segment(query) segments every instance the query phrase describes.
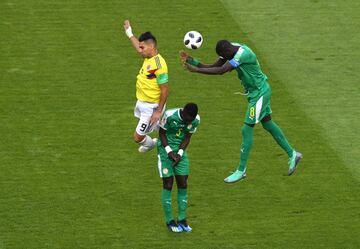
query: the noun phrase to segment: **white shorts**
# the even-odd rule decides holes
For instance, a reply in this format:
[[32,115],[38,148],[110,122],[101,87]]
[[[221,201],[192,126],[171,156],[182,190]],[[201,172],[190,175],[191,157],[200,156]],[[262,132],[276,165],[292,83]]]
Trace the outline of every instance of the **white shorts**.
[[136,133],[140,135],[144,136],[150,133],[159,127],[159,122],[150,126],[150,120],[153,113],[157,108],[158,107],[158,103],[151,103],[145,102],[138,100],[136,103],[134,110],[134,116],[140,119],[136,128]]

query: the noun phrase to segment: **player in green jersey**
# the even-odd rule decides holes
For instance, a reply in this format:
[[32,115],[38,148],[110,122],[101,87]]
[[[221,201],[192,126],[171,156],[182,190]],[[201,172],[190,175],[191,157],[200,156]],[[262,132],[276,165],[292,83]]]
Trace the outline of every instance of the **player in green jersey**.
[[[159,139],[157,143],[158,155],[158,167],[160,176],[163,182],[162,199],[162,203],[166,220],[166,224],[170,231],[175,232],[190,232],[191,230],[186,221],[186,217],[187,201],[188,197],[187,192],[187,181],[189,173],[189,162],[186,149],[190,142],[190,139],[193,133],[195,133],[200,122],[200,118],[198,114],[198,108],[196,104],[192,103],[187,103],[184,108],[171,109],[166,111],[163,115],[160,122]],[[177,224],[172,216],[171,193],[174,179],[174,175],[176,180],[177,188],[178,218]]]
[[236,70],[239,78],[247,96],[248,106],[242,130],[243,141],[241,146],[240,161],[236,171],[228,177],[223,180],[227,183],[233,183],[246,177],[246,167],[247,159],[251,149],[253,141],[253,128],[257,123],[261,122],[264,129],[268,131],[289,157],[289,163],[288,176],[292,175],[296,169],[298,162],[302,157],[301,153],[295,151],[288,142],[282,131],[276,123],[272,120],[271,115],[272,111],[270,105],[271,89],[269,85],[267,77],[262,71],[255,54],[250,48],[243,44],[233,43],[226,40],[219,40],[216,46],[216,52],[219,56],[218,60],[214,63],[210,65],[200,63],[198,60],[193,58],[183,51],[179,54],[185,66],[189,71],[194,72],[211,75],[217,75]]

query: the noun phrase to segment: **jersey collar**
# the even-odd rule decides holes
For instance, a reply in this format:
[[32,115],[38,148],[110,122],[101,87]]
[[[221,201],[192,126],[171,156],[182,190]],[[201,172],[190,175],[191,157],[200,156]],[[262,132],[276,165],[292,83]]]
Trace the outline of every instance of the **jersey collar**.
[[152,57],[148,58],[145,59],[150,60],[154,58],[160,54],[158,53]]

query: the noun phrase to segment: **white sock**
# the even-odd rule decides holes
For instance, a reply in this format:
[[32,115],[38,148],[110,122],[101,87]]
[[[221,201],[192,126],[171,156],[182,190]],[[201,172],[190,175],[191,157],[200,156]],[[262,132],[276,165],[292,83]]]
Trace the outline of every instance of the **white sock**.
[[145,137],[139,144],[146,147],[151,148],[155,146],[155,143],[154,142],[150,136],[146,135]]

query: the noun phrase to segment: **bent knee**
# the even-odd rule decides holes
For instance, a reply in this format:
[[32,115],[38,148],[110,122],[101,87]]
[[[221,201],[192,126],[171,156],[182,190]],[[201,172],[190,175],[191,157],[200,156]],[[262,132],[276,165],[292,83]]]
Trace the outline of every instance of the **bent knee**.
[[173,182],[163,182],[163,188],[170,191],[172,190]]
[[173,176],[168,177],[162,178],[163,184],[163,188],[170,191],[172,190],[173,182]]

